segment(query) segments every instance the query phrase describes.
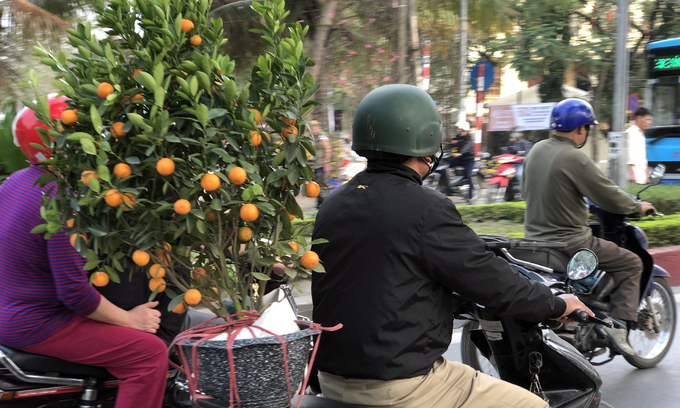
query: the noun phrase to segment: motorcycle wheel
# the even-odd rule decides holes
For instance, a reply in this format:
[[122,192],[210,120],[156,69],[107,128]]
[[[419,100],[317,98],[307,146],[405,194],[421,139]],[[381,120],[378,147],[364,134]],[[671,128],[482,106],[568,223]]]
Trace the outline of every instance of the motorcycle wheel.
[[486,202],[489,204],[498,203],[503,203],[506,190],[506,188],[502,187],[498,184],[493,184],[488,186],[487,191],[487,198]]
[[[638,309],[638,321],[637,328],[629,333],[629,343],[636,352],[636,356],[630,357],[625,356],[626,361],[637,368],[644,369],[656,366],[666,355],[672,344],[677,323],[675,298],[672,289],[666,280],[660,277],[654,277],[653,281],[652,292],[649,298],[644,298]],[[652,312],[659,323],[659,330],[654,330],[652,316]],[[651,305],[648,304],[648,299],[651,299]]]
[[474,344],[470,337],[470,332],[479,328],[479,322],[471,321],[463,327],[461,339],[461,356],[462,362],[483,373],[487,374],[496,378],[501,378],[498,372],[491,361],[484,356]]

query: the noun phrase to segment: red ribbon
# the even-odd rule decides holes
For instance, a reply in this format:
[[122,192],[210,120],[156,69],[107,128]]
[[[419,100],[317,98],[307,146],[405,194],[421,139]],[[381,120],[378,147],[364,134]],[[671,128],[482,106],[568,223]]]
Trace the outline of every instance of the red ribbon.
[[[188,382],[192,399],[194,401],[213,397],[197,394],[199,370],[199,363],[197,346],[204,341],[212,339],[224,333],[228,334],[226,349],[230,367],[229,381],[230,399],[229,408],[233,408],[235,398],[237,406],[241,406],[240,397],[238,393],[234,364],[233,343],[237,336],[242,330],[246,329],[255,337],[253,329],[258,329],[276,337],[282,345],[283,359],[286,376],[288,400],[292,400],[288,366],[286,342],[282,337],[268,330],[252,324],[261,316],[255,311],[242,311],[226,317],[227,322],[223,324],[208,326],[208,324],[218,319],[217,317],[189,329],[176,336],[169,348],[175,347],[182,366],[178,366],[171,360],[170,365],[184,373]],[[307,385],[317,350],[320,336],[323,331],[335,331],[342,328],[342,324],[327,328],[315,323],[310,323],[302,321],[296,321],[297,324],[303,325],[318,333],[309,362],[309,369],[303,381],[300,393],[302,395]],[[191,367],[182,346],[188,340],[195,340],[191,354],[193,363]],[[299,398],[296,408],[300,406],[301,400]]]

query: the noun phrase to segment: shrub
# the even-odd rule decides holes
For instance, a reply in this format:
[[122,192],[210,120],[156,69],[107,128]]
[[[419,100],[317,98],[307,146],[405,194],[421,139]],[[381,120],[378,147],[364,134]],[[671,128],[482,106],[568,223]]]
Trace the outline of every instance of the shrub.
[[[675,185],[663,184],[661,185],[653,186],[644,191],[641,195],[641,199],[652,203],[660,213],[671,214],[680,213],[680,185]],[[635,195],[644,187],[638,186],[630,186],[626,191]]]
[[469,223],[476,222],[491,221],[506,220],[517,223],[524,223],[525,202],[510,202],[508,203],[481,205],[459,206],[457,208],[464,222]]
[[677,232],[680,231],[680,214],[663,217],[647,217],[639,221],[632,222],[636,225],[643,229],[648,239],[650,248],[676,245],[680,245],[680,234]]

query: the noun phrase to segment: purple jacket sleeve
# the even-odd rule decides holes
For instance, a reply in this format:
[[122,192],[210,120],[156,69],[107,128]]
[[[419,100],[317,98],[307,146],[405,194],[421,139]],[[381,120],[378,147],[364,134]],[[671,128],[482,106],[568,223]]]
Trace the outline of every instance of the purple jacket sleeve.
[[71,246],[69,238],[64,230],[53,235],[47,242],[47,250],[51,269],[58,297],[65,305],[80,315],[87,316],[93,313],[98,307],[101,295],[92,286],[84,269],[85,259]]

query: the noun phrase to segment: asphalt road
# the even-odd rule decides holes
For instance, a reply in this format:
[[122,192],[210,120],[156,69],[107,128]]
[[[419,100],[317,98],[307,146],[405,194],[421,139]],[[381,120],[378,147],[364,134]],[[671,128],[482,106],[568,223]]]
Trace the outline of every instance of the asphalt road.
[[[680,345],[679,332],[676,325],[675,339],[667,355],[656,367],[645,370],[637,369],[627,363],[623,357],[618,356],[612,361],[597,368],[603,380],[602,391],[603,400],[616,408],[680,408]],[[444,354],[446,358],[460,362],[460,330],[455,330],[452,343],[448,351]],[[674,287],[676,305],[680,305],[680,287]],[[679,306],[676,315],[680,312]]]

